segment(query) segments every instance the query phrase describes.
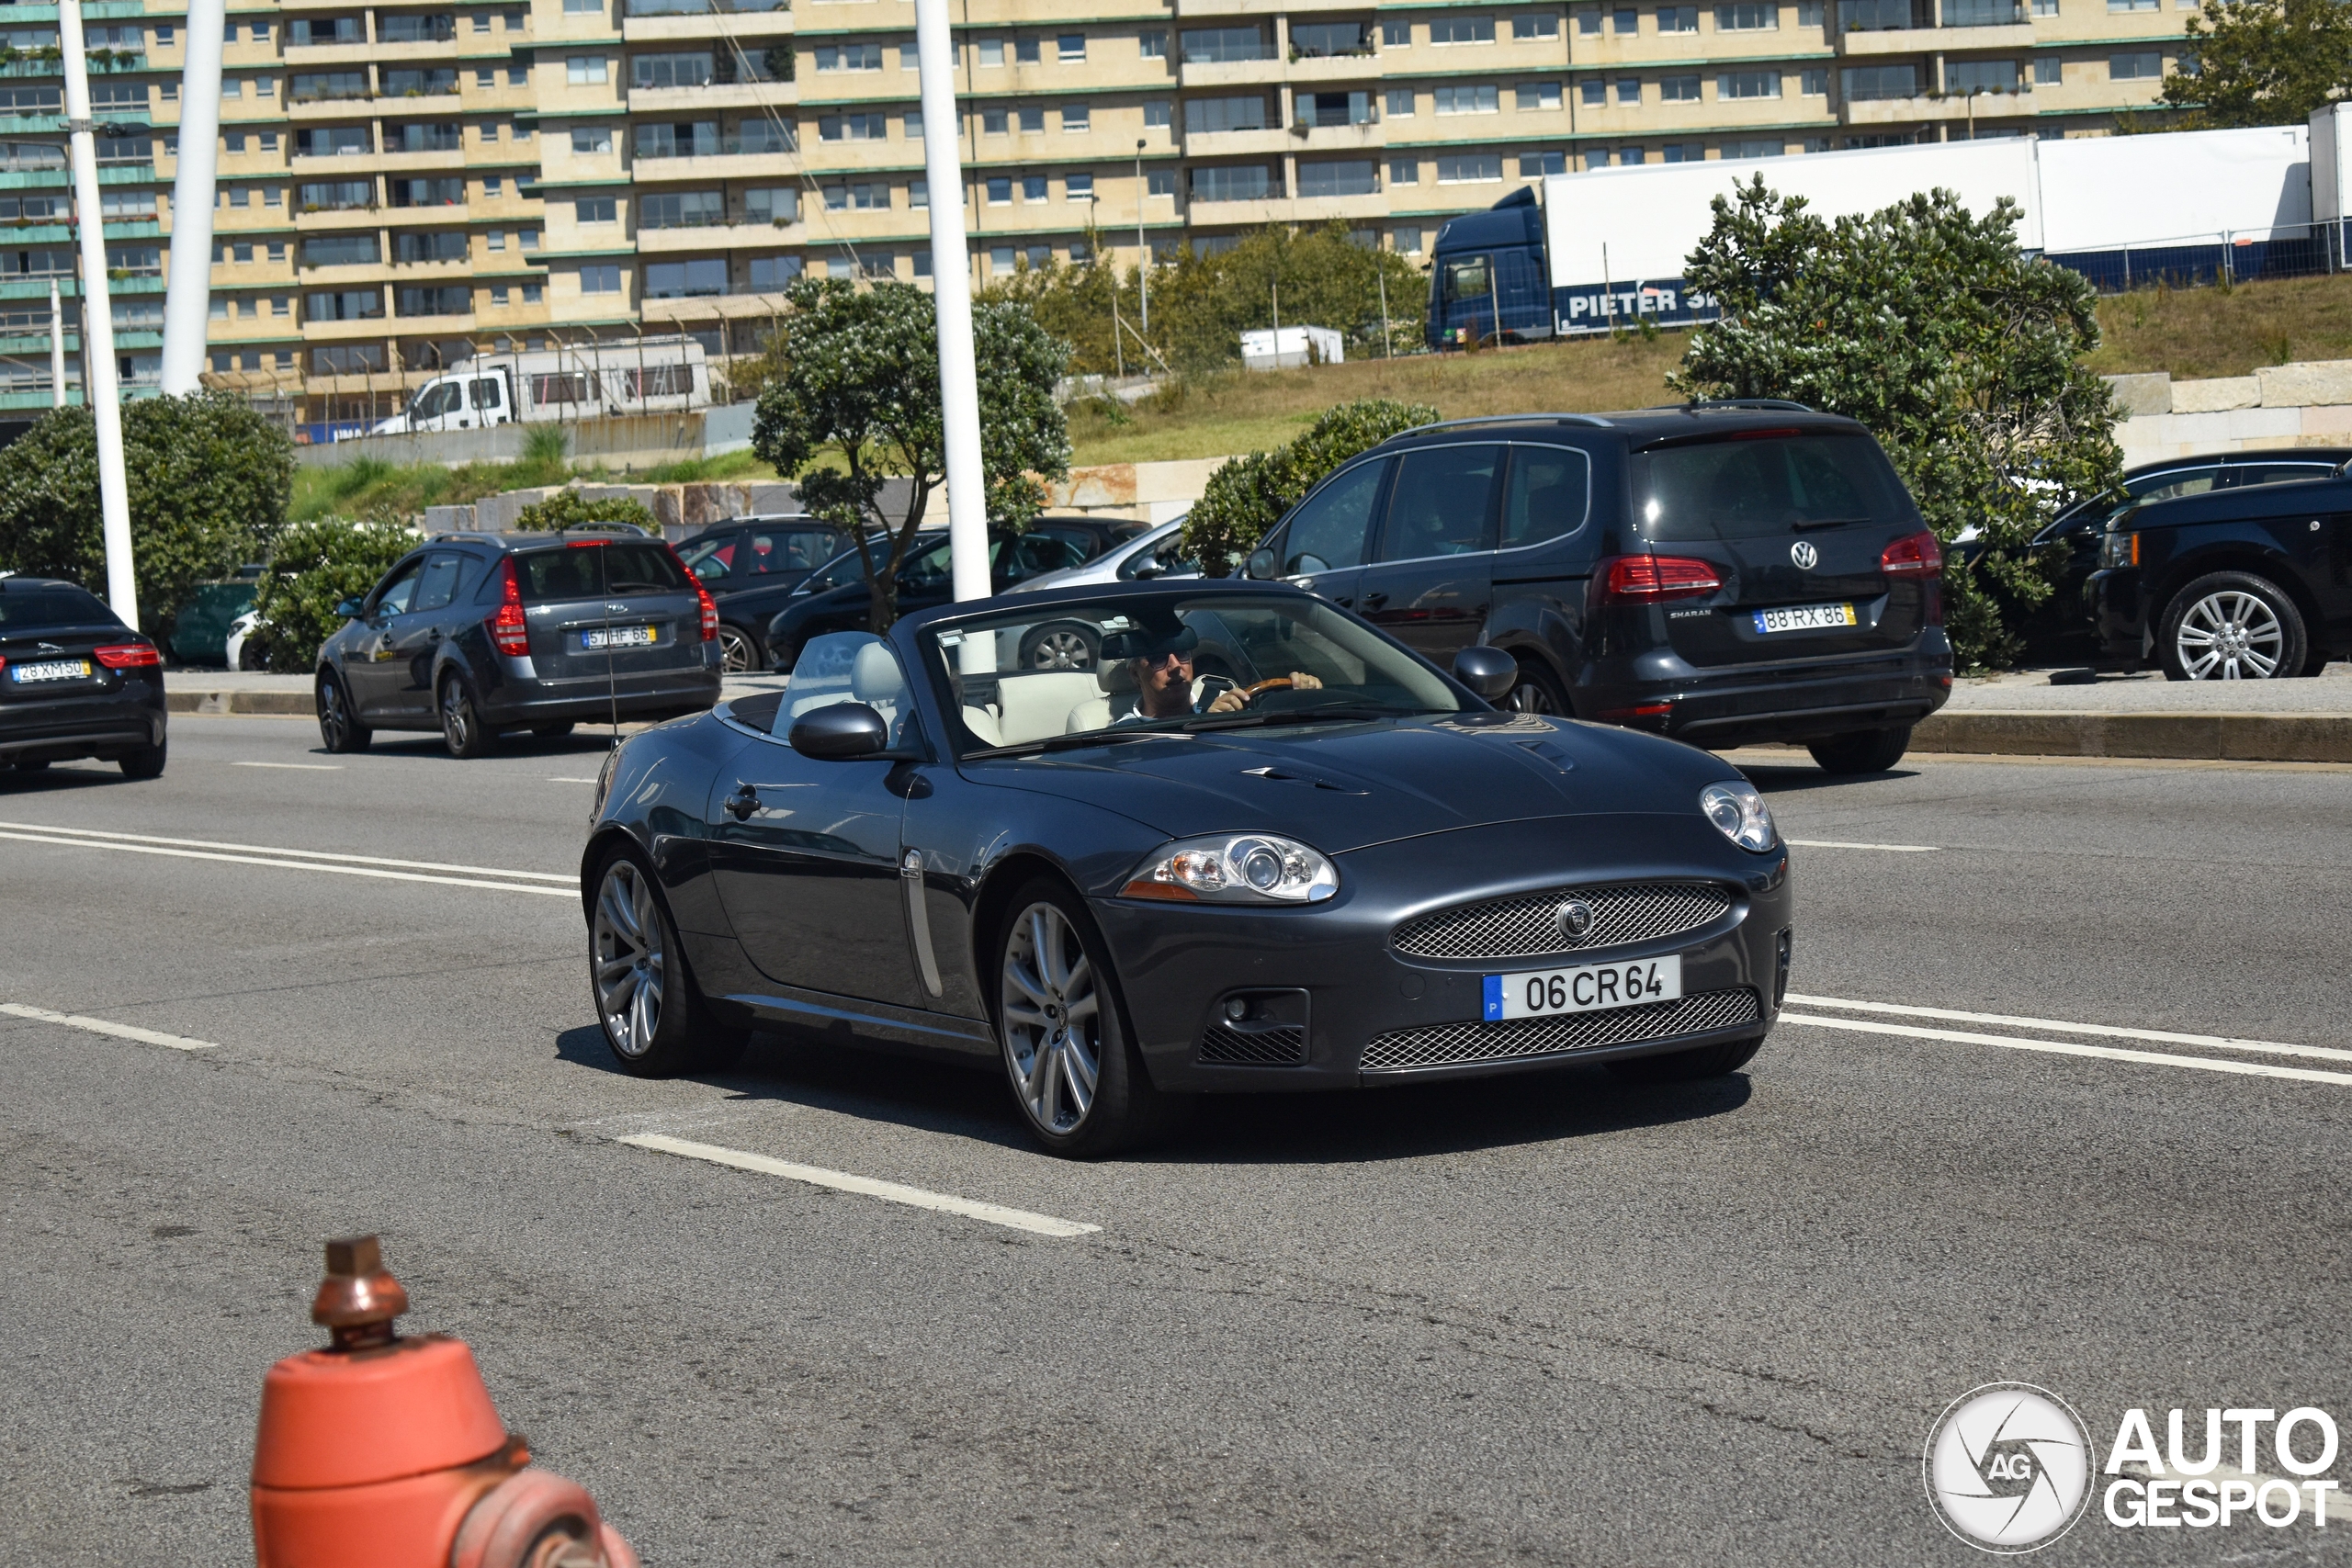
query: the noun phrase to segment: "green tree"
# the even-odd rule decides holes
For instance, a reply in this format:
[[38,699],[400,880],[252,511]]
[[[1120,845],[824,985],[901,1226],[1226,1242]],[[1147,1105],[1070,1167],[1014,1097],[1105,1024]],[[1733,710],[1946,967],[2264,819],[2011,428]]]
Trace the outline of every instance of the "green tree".
[[1440,412],[1432,406],[1364,398],[1332,408],[1293,442],[1272,453],[1254,453],[1227,461],[1211,475],[1182,533],[1186,553],[1199,560],[1205,576],[1223,577],[1249,555],[1279,518],[1342,462],[1400,432],[1438,421]]
[[1948,559],[1945,592],[1949,628],[1963,667],[2008,664],[2021,649],[2017,627],[2051,595],[2062,562],[2030,539],[2064,504],[2111,487],[2121,473],[2110,389],[2080,362],[2099,343],[2093,289],[2079,274],[2028,256],[2016,244],[2013,204],[1974,218],[1947,190],[1915,196],[1879,212],[1825,222],[1801,198],[1778,197],[1760,179],[1713,203],[1713,227],[1684,264],[1688,288],[1716,299],[1723,319],[1696,332],[1669,384],[1690,396],[1788,398],[1857,419],[1875,434],[1932,528],[1948,544],[1972,525],[1981,532],[1971,560]]
[[594,523],[634,525],[650,533],[659,530],[653,513],[644,504],[629,497],[589,497],[577,488],[567,487],[519,510],[514,525],[521,531],[554,531],[571,525]]
[[[878,633],[895,622],[897,578],[945,474],[935,313],[931,296],[905,284],[882,283],[862,291],[841,280],[803,278],[794,284],[769,348],[781,368],[759,396],[752,446],[755,454],[799,484],[802,506],[855,536],[872,596],[869,625]],[[991,300],[975,304],[973,322],[988,515],[993,525],[1023,529],[1045,505],[1043,480],[1068,477],[1069,451],[1066,423],[1053,390],[1069,367],[1069,347],[1044,329],[1025,304]],[[895,478],[911,483],[906,513],[895,528],[881,505],[886,485]]]
[[[142,626],[162,641],[195,585],[266,557],[284,523],[294,470],[292,445],[285,433],[232,397],[202,392],[188,397],[142,400],[123,403],[124,450],[137,591]],[[0,454],[0,565],[17,573],[71,578],[104,595],[107,578],[93,415],[85,407],[53,409]]]
[[257,624],[248,641],[272,672],[310,674],[316,667],[320,647],[345,621],[334,608],[345,599],[361,597],[419,541],[416,534],[405,525],[383,521],[355,522],[331,516],[292,525],[279,536],[270,568],[257,586],[254,607]]
[[2165,76],[2161,88],[2162,102],[2184,112],[2177,123],[2188,130],[2305,124],[2312,112],[2352,93],[2352,12],[2337,0],[2204,0],[2197,16],[2188,18],[2177,71]]

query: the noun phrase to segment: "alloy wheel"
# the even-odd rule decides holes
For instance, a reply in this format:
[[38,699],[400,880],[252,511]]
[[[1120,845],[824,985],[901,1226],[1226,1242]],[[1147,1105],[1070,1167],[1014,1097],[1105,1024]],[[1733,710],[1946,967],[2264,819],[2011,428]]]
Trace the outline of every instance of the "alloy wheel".
[[1032,668],[1043,670],[1086,670],[1093,667],[1094,649],[1080,633],[1070,627],[1053,627],[1041,632],[1033,642],[1028,661]]
[[662,923],[647,877],[634,862],[620,858],[609,866],[597,893],[592,933],[593,976],[601,1021],[615,1052],[630,1060],[641,1057],[653,1046],[662,1021],[664,961]]
[[1523,677],[1508,698],[1508,710],[1518,714],[1544,716],[1554,713],[1554,705],[1549,694],[1539,682]]
[[2268,679],[2278,672],[2287,637],[2274,608],[2256,593],[2230,588],[2211,593],[2197,601],[2181,618],[2175,635],[2177,654],[2183,672],[2191,680]]
[[339,682],[330,679],[321,682],[318,691],[319,721],[327,750],[334,753],[342,750],[349,738],[351,723]]
[[448,750],[454,755],[465,757],[472,747],[476,718],[463,685],[452,678],[444,683],[440,705],[444,735]]
[[1004,945],[1000,997],[1005,1048],[1016,1094],[1037,1126],[1051,1134],[1070,1134],[1081,1125],[1093,1107],[1101,1074],[1102,1044],[1100,987],[1080,937],[1062,910],[1050,902],[1033,903],[1017,917]]
[[740,674],[754,669],[755,650],[750,636],[736,626],[722,624],[718,632],[721,659],[721,671],[725,674]]

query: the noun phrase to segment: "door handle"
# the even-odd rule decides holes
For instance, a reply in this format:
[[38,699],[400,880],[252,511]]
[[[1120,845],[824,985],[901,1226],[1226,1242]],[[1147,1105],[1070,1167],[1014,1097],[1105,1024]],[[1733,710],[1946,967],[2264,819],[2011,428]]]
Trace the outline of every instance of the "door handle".
[[1363,596],[1363,605],[1368,609],[1376,609],[1385,605],[1389,596],[1380,591],[1367,593]]
[[740,822],[747,819],[761,808],[757,789],[750,783],[739,783],[738,789],[724,802],[724,808]]
[[1331,602],[1340,607],[1346,608],[1352,607],[1354,602],[1352,596],[1342,596],[1335,598]]

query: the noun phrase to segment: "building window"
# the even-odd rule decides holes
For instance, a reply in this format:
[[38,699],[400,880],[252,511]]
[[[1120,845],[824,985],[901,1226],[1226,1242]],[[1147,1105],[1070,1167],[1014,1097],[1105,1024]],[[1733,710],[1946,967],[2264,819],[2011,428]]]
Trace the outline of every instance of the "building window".
[[1802,71],[1800,74],[1800,85],[1801,95],[1806,96],[1826,96],[1828,87],[1828,72],[1826,68],[1813,68]]
[[1498,182],[1502,177],[1502,162],[1500,153],[1491,152],[1443,154],[1437,158],[1437,182],[1442,185]]
[[1430,40],[1433,45],[1445,46],[1480,44],[1492,44],[1495,40],[1494,18],[1490,16],[1440,17],[1430,21]]
[[1695,103],[1701,100],[1701,78],[1693,74],[1661,78],[1659,85],[1661,101],[1672,103]]
[[1380,25],[1380,42],[1382,48],[1404,49],[1412,47],[1412,29],[1410,21],[1402,19],[1384,19]]
[[1037,63],[1041,61],[1042,40],[1034,39],[1015,39],[1014,43],[1014,63],[1018,65]]
[[287,244],[282,242],[272,242],[267,244],[266,254],[269,262],[274,265],[281,265],[287,260]]
[[995,176],[985,181],[986,199],[989,205],[1009,205],[1012,200],[1012,179],[1008,176]]
[[486,249],[492,253],[503,253],[506,247],[506,233],[502,231],[489,231],[486,235]]
[[1639,13],[1629,6],[1613,10],[1611,18],[1613,33],[1622,36],[1634,36],[1639,33]]
[[1704,147],[1695,144],[1671,144],[1663,149],[1663,162],[1669,164],[1704,161]]
[[1083,133],[1090,130],[1090,106],[1083,104],[1066,105],[1061,111],[1062,130],[1066,133]]
[[1800,0],[1797,7],[1800,28],[1820,27],[1826,24],[1826,0]]
[[1918,96],[1917,67],[1912,64],[1903,64],[1843,68],[1841,79],[1841,95],[1849,101],[1907,99]]
[[1726,159],[1750,160],[1782,156],[1785,152],[1785,146],[1778,141],[1756,140],[1743,140],[1723,143],[1720,154]]
[[1973,93],[2015,93],[2020,85],[2020,72],[2018,62],[2013,61],[1968,61],[1947,62],[1944,91],[1949,95],[1969,95]]
[[1625,166],[1639,166],[1645,163],[1645,151],[1639,147],[1628,147],[1619,150],[1618,160],[1620,164]]
[[1778,6],[1767,0],[1744,0],[1742,4],[1719,5],[1716,8],[1716,28],[1719,32],[1765,30],[1778,30]]
[[1698,7],[1694,6],[1661,6],[1657,12],[1658,31],[1662,34],[1683,34],[1695,35],[1698,31]]
[[571,15],[603,16],[605,11],[605,0],[563,0],[563,14]]
[[1010,125],[1010,112],[1003,109],[983,109],[981,116],[983,135],[1001,136],[1009,134]]
[[1266,102],[1261,96],[1192,99],[1185,102],[1186,133],[1192,135],[1266,129],[1268,117]]
[[2156,80],[2163,75],[2163,62],[2161,53],[2154,51],[2134,51],[2109,56],[2110,81]]
[[1265,165],[1194,167],[1191,172],[1191,196],[1194,202],[1215,202],[1265,199],[1275,194],[1276,183]]
[[1519,172],[1522,179],[1566,173],[1566,154],[1563,152],[1539,152],[1521,155],[1519,161]]
[[1394,250],[1401,254],[1417,255],[1421,254],[1424,243],[1422,231],[1418,226],[1393,230],[1391,235],[1391,243]]
[[1065,177],[1065,198],[1074,201],[1091,200],[1094,195],[1094,179],[1092,174],[1070,174]]
[[1577,15],[1578,31],[1581,36],[1600,36],[1603,29],[1603,19],[1600,12],[1596,7],[1578,11]]
[[1143,107],[1146,129],[1168,129],[1172,126],[1173,115],[1173,103],[1168,100],[1154,100],[1146,102]]
[[620,267],[616,265],[587,265],[581,267],[579,273],[582,294],[616,294],[621,292]]
[[2060,15],[2059,0],[2033,0],[2032,8],[2032,15],[2037,17],[2047,17],[2055,18]]
[[1718,79],[1718,100],[1769,99],[1781,97],[1781,78],[1777,70],[1723,73]]
[[714,56],[707,51],[636,56],[632,63],[634,86],[639,89],[687,88],[710,85],[715,79]]
[[1049,199],[1049,183],[1047,177],[1043,175],[1025,175],[1022,177],[1022,200],[1025,203],[1042,203]]
[[991,274],[999,276],[1010,276],[1016,271],[1016,249],[1011,246],[995,246],[989,252]]
[[978,62],[981,68],[1001,68],[1004,63],[1003,43],[1001,39],[987,39],[978,41]]
[[1642,85],[1638,78],[1621,78],[1614,83],[1614,96],[1616,103],[1622,107],[1638,107],[1642,100]]
[[814,51],[816,70],[820,72],[878,72],[883,69],[882,44],[875,42],[820,46]]
[[1439,85],[1434,92],[1434,112],[1439,116],[1498,113],[1498,87],[1490,84],[1466,84],[1456,85]]
[[612,130],[607,126],[583,127],[574,126],[571,131],[571,150],[575,155],[609,154],[613,150]]
[[1419,164],[1415,159],[1393,159],[1389,162],[1387,176],[1389,184],[1393,186],[1409,186],[1418,184]]
[[1368,160],[1303,162],[1298,164],[1299,197],[1303,198],[1355,197],[1375,195],[1378,189],[1375,163]]
[[1150,197],[1173,198],[1177,192],[1176,170],[1169,169],[1153,169],[1147,171],[1147,184],[1148,193]]
[[600,85],[608,83],[608,62],[605,56],[573,56],[567,59],[567,84],[571,85]]
[[[1167,34],[1163,31],[1145,31],[1138,35],[1139,56],[1144,59],[1165,59],[1167,51]],[[929,253],[922,253],[927,262]]]
[[1607,99],[1607,85],[1602,80],[1589,78],[1579,83],[1579,100],[1587,107],[1605,107]]
[[[751,188],[743,192],[744,216],[748,223],[779,227],[797,220],[797,192],[788,187]],[[922,192],[923,186],[919,183],[910,187],[914,192]]]
[[2108,8],[2110,13],[2153,11],[2159,8],[2158,0],[2108,0]]
[[2063,85],[2063,71],[2061,59],[2053,56],[2037,57],[2033,63],[2033,81],[2036,85]]
[[1180,35],[1183,62],[1190,64],[1215,63],[1256,61],[1269,57],[1261,31],[1256,27],[1187,29]]
[[1087,51],[1086,37],[1081,33],[1057,34],[1057,62],[1061,63],[1079,63],[1085,62]]
[[1561,85],[1555,82],[1521,85],[1518,89],[1517,107],[1521,112],[1556,110],[1562,107]]
[[523,303],[526,305],[535,305],[542,303],[544,299],[544,286],[537,283],[527,283],[522,286]]
[[1045,122],[1045,109],[1041,107],[1022,107],[1016,110],[1016,119],[1020,131],[1024,134],[1043,134]]
[[511,286],[502,285],[492,285],[490,291],[491,303],[493,308],[507,308],[511,302]]
[[907,186],[908,204],[910,209],[927,209],[929,205],[929,195],[927,184],[924,180],[915,180]]
[[881,112],[820,117],[819,122],[820,141],[880,141],[888,139],[888,117]]
[[582,225],[617,222],[616,198],[607,197],[582,197],[575,200],[575,221]]
[[1512,20],[1512,36],[1515,40],[1525,40],[1556,38],[1559,33],[1559,17],[1555,11],[1516,14]]

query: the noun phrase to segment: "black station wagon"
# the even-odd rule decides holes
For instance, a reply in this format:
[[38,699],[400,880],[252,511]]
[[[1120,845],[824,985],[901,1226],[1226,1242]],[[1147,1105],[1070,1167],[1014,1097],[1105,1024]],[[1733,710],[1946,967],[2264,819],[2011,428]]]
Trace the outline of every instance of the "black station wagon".
[[1892,466],[1861,424],[1791,403],[1760,400],[1691,404],[1605,415],[1535,414],[1441,423],[1401,434],[1335,472],[1287,514],[1248,564],[1250,577],[1287,580],[1353,611],[1444,667],[1458,649],[1482,644],[1508,649],[1521,667],[1510,706],[1644,728],[1715,749],[1758,742],[1804,743],[1830,772],[1882,771],[1904,754],[1913,725],[1948,700],[1953,660],[1941,621],[1941,552]]

